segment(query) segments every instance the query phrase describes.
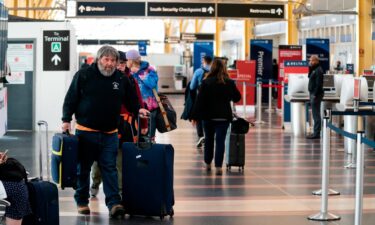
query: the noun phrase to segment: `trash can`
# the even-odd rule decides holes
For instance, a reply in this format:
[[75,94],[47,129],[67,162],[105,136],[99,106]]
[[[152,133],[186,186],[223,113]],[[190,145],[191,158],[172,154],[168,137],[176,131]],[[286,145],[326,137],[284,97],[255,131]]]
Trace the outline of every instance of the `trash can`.
[[305,103],[301,102],[291,102],[291,124],[293,135],[296,137],[302,137],[305,135],[306,117],[306,110]]

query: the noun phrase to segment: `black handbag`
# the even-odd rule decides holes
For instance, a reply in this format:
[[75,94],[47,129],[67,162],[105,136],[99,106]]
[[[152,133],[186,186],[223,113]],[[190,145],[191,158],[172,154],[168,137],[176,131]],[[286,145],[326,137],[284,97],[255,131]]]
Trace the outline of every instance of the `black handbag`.
[[234,114],[234,119],[233,117],[232,123],[231,132],[237,134],[244,134],[248,133],[250,125],[250,122]]
[[8,158],[4,163],[0,164],[0,180],[4,181],[19,182],[27,179],[27,173],[23,165],[17,160],[13,158]]
[[171,131],[177,128],[177,115],[167,96],[165,95],[160,95],[155,91],[157,90],[153,89],[153,92],[159,106],[156,117],[156,122],[155,120],[157,130],[161,133],[163,133]]

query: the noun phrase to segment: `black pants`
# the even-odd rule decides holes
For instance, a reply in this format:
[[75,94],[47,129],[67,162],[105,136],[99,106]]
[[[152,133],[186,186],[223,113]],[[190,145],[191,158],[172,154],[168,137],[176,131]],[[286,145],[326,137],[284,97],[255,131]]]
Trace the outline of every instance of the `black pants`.
[[196,129],[198,137],[199,138],[204,137],[203,127],[203,123],[202,120],[198,120],[196,125]]
[[323,96],[318,96],[310,95],[310,102],[312,111],[313,121],[314,119],[313,134],[315,136],[320,136],[321,126],[322,121],[321,116],[320,110],[321,108],[321,104]]

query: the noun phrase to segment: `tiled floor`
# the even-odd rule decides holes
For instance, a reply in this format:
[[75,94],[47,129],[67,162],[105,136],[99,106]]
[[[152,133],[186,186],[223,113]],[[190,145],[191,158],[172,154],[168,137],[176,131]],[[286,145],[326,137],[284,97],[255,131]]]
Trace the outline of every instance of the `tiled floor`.
[[[93,213],[89,216],[79,216],[76,212],[72,190],[66,190],[60,191],[60,225],[113,224],[165,224],[186,225],[191,224],[224,225],[228,224],[239,225],[297,225],[326,224],[328,223],[308,221],[306,217],[320,211],[320,197],[311,195],[312,191],[321,188],[321,141],[293,137],[290,131],[280,129],[280,115],[276,113],[269,115],[265,113],[263,119],[267,124],[252,128],[246,136],[246,165],[244,173],[240,173],[233,167],[231,172],[225,171],[223,175],[207,174],[203,169],[202,152],[195,148],[196,137],[194,128],[187,121],[179,121],[177,130],[169,133],[158,135],[157,141],[163,143],[172,143],[175,149],[175,170],[174,185],[176,201],[174,218],[162,221],[158,218],[127,217],[123,220],[110,220],[104,202],[104,197],[101,190],[98,198],[93,198],[90,203]],[[343,219],[328,224],[353,225],[355,182],[355,170],[343,168],[351,158],[342,151],[344,139],[332,133],[331,142],[331,168],[330,187],[341,192],[341,196],[329,197],[329,212],[340,215]],[[30,171],[32,175],[36,174],[38,139],[37,133],[21,133],[11,132],[6,136],[0,139],[0,149],[10,149],[9,154],[21,160]],[[374,225],[375,215],[375,155],[370,149],[366,149],[366,153],[364,214],[363,225]],[[173,104],[178,112],[182,111],[183,96],[171,96]],[[252,113],[249,120],[254,120]]]

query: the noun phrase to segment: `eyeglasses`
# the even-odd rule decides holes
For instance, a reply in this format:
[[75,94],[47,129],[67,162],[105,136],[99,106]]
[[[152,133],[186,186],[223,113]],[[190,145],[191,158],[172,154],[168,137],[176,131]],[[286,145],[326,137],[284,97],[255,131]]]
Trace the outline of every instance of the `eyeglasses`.
[[125,64],[127,62],[125,61],[119,61],[119,64]]

